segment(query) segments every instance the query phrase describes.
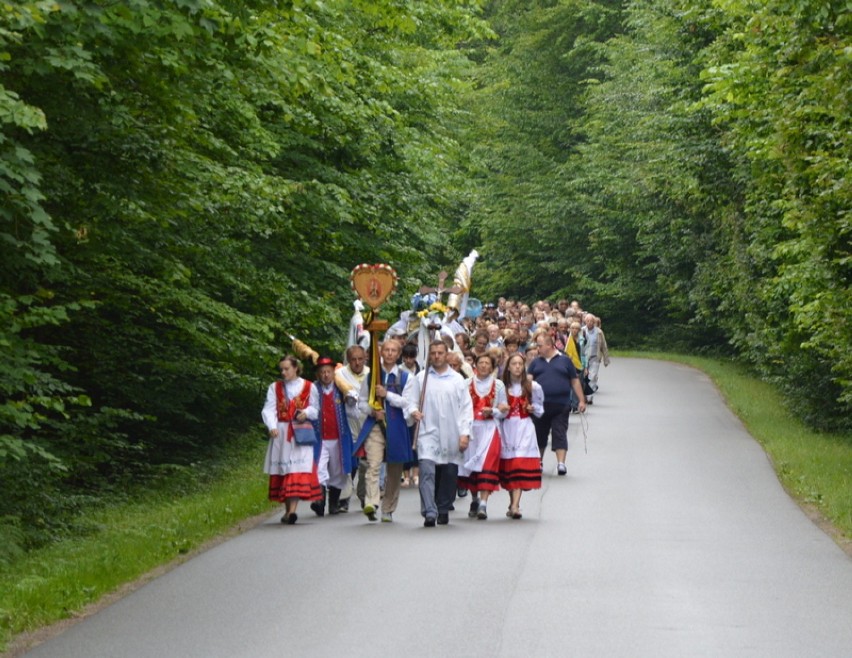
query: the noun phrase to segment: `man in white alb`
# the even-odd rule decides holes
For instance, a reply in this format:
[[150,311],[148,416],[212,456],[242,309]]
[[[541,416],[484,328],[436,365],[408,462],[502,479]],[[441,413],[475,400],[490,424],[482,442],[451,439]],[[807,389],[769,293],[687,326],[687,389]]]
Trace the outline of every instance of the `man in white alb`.
[[468,446],[473,417],[473,405],[466,380],[447,364],[447,345],[441,341],[434,341],[429,346],[429,366],[416,376],[419,387],[420,410],[412,413],[412,417],[420,423],[417,438],[417,450],[419,459],[421,510],[424,519],[424,526],[446,525],[449,520],[449,513],[456,495],[458,468],[463,462],[463,452]]

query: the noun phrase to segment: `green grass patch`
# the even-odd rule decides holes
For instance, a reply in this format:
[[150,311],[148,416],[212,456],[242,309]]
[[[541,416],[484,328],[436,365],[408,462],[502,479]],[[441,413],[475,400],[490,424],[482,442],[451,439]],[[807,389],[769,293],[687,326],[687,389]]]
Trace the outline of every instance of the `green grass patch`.
[[171,481],[131,502],[104,507],[87,513],[87,526],[94,529],[88,536],[65,540],[31,553],[3,568],[0,578],[0,651],[5,650],[12,636],[67,618],[104,595],[156,568],[189,553],[207,541],[227,531],[243,520],[272,508],[267,499],[267,482],[261,471],[265,444],[256,440],[246,442],[241,454],[232,454],[215,468],[216,477],[201,477],[188,494],[176,495],[175,489],[186,491],[186,482]]
[[668,360],[693,366],[705,372],[720,390],[729,407],[742,421],[752,436],[762,445],[769,456],[783,485],[799,502],[814,505],[846,540],[852,540],[852,433],[828,433],[816,431],[802,422],[782,396],[773,386],[759,379],[737,363],[713,358],[687,356],[667,353],[618,352],[622,356]]

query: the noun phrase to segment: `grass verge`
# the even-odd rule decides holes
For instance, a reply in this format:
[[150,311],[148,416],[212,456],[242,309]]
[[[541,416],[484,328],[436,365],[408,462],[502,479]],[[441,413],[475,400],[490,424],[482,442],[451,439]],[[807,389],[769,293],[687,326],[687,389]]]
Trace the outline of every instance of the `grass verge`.
[[94,601],[162,565],[178,561],[209,540],[230,530],[240,522],[272,508],[266,498],[267,482],[260,472],[265,444],[256,441],[248,443],[242,454],[233,454],[216,468],[218,475],[210,481],[198,484],[187,495],[177,495],[169,486],[145,494],[131,503],[108,506],[90,513],[88,519],[98,528],[89,536],[66,540],[31,553],[3,569],[0,575],[0,652],[7,651],[11,639],[15,636],[76,615]]
[[668,360],[692,366],[705,372],[719,389],[730,408],[741,420],[750,433],[764,448],[785,488],[805,509],[816,522],[822,521],[812,513],[816,511],[831,525],[820,524],[848,554],[852,555],[852,433],[826,433],[813,430],[796,417],[778,391],[769,384],[760,380],[736,363],[713,358],[697,357],[666,353],[618,352],[622,356]]

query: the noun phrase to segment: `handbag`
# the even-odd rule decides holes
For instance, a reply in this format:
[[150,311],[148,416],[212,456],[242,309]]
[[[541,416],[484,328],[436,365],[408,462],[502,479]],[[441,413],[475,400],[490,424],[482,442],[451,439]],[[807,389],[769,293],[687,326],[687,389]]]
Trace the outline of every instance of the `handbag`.
[[313,426],[310,422],[297,422],[293,421],[292,426],[294,433],[294,440],[297,445],[314,445],[317,440],[316,433]]

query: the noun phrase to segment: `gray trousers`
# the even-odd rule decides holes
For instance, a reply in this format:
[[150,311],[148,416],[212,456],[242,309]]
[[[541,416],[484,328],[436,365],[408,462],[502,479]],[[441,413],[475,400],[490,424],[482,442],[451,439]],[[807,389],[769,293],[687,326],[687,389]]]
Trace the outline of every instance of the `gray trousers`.
[[589,371],[589,383],[594,393],[598,388],[598,382],[600,367],[600,360],[597,356],[589,357],[587,367]]
[[425,517],[436,518],[438,514],[448,514],[455,500],[457,490],[458,464],[439,464],[430,460],[420,459],[419,464],[419,488],[421,503],[421,514]]

